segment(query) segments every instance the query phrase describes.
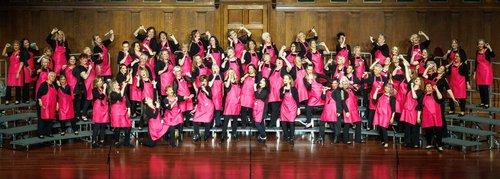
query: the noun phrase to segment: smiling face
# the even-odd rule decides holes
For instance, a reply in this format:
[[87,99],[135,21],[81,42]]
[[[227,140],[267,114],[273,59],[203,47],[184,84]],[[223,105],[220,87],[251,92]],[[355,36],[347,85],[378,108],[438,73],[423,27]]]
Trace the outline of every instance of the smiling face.
[[457,40],[452,40],[451,44],[451,48],[455,50],[458,49],[459,45]]
[[392,46],[391,52],[393,56],[395,56],[399,55],[399,48],[395,46],[393,48]]
[[377,42],[380,44],[384,44],[386,39],[385,40],[385,36],[381,34],[378,36]]
[[248,43],[248,47],[251,49],[249,50],[255,50],[256,45],[255,42],[251,41]]
[[20,49],[20,45],[19,42],[18,43],[17,41],[13,43],[13,49],[16,51]]
[[125,66],[121,66],[120,69],[120,71],[122,74],[126,74],[127,72],[127,67]]
[[305,41],[305,37],[306,37],[304,33],[303,32],[299,32],[297,35],[298,40],[301,42]]
[[249,65],[247,68],[248,73],[251,74],[255,74],[256,70],[254,66],[253,65]]
[[147,36],[150,38],[153,38],[155,33],[155,29],[154,28],[150,28],[147,32]]
[[218,74],[220,70],[220,67],[217,65],[216,64],[212,65],[212,69],[211,67],[213,74]]
[[166,91],[167,95],[169,96],[173,96],[174,92],[173,88],[171,86],[167,86]]
[[421,77],[420,79],[419,77],[415,79],[414,82],[415,85],[421,85]]
[[427,59],[428,57],[428,52],[425,48],[422,52],[422,58]]
[[63,85],[66,85],[67,81],[65,76],[63,75],[59,77],[59,83],[60,81],[61,85],[65,86]]
[[71,65],[75,65],[76,63],[76,57],[74,56],[70,56],[69,60],[68,61],[69,64]]
[[215,47],[216,45],[216,39],[213,37],[211,37],[210,40],[210,45]]
[[313,74],[313,70],[314,70],[313,66],[307,66],[306,71],[307,74]]
[[99,78],[96,84],[96,86],[100,88],[103,87],[103,80],[100,78]]
[[418,45],[420,40],[418,35],[416,34],[412,34],[410,38],[411,43],[414,45]]
[[168,51],[162,51],[160,55],[160,58],[165,61],[169,60],[170,57]]
[[425,90],[427,94],[429,94],[433,92],[433,89],[432,84],[429,83],[425,85]]
[[283,78],[283,83],[286,84],[292,83],[291,82],[292,78],[291,80],[289,75],[285,75]]
[[354,71],[354,70],[353,66],[349,65],[348,65],[346,69],[346,71],[348,74],[352,74]]
[[481,49],[485,48],[485,41],[483,40],[479,40],[478,43],[478,47]]
[[332,89],[337,89],[339,85],[339,82],[337,80],[333,80],[335,81],[332,81],[331,85]]
[[22,41],[23,47],[27,49],[27,47],[28,49],[30,45],[30,41],[26,39]]
[[237,39],[237,33],[233,30],[232,29],[229,33],[229,37],[232,39]]
[[56,74],[52,72],[50,73],[49,73],[48,77],[48,81],[51,83],[55,81],[56,77]]
[[266,82],[264,78],[262,78],[259,82],[259,87],[261,88],[265,88],[266,86]]
[[159,37],[160,35],[160,40],[163,42],[167,41],[167,34],[165,33],[160,33]]
[[134,43],[134,51],[138,52],[141,51],[141,45],[138,43]]
[[235,55],[234,49],[230,48],[227,50],[227,53],[230,58],[233,58]]
[[130,49],[129,44],[128,43],[124,43],[123,45],[122,43],[122,47],[123,51],[129,51]]
[[390,93],[392,89],[392,86],[390,85],[385,85],[384,88],[384,93]]
[[98,44],[102,43],[102,40],[99,35],[95,35],[94,37],[94,41]]

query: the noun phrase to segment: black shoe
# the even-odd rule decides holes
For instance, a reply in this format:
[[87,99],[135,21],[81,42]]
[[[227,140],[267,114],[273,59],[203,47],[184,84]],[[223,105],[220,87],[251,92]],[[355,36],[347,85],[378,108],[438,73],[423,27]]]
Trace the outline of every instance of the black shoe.
[[465,114],[466,113],[462,113],[458,114],[459,117],[463,117]]
[[121,146],[119,142],[115,142],[115,146],[116,148],[120,148],[120,146]]
[[16,106],[17,105],[21,103],[19,101],[15,101]]
[[484,105],[483,108],[485,109],[487,109],[491,106],[487,105]]
[[40,139],[44,139],[46,137],[43,135],[39,135],[39,136]]
[[324,142],[324,141],[323,137],[320,137],[316,139],[315,142],[315,143],[319,144]]
[[95,142],[92,143],[92,148],[99,148],[100,147],[99,143]]
[[264,144],[265,144],[267,137],[263,136],[265,137],[259,136],[257,140],[259,143]]
[[175,142],[171,142],[170,145],[172,148],[175,148],[176,146]]
[[74,131],[74,135],[79,135],[79,131]]
[[199,142],[201,140],[199,135],[195,135],[192,140],[194,141],[192,142]]
[[65,136],[65,132],[61,132],[60,134],[61,136]]
[[351,144],[353,142],[349,141],[344,141],[344,144]]
[[204,140],[205,142],[208,141],[211,136],[212,135],[204,135]]
[[49,134],[48,137],[52,137],[50,138],[54,137],[53,134]]
[[287,142],[291,145],[294,145],[294,138],[290,138],[291,139]]

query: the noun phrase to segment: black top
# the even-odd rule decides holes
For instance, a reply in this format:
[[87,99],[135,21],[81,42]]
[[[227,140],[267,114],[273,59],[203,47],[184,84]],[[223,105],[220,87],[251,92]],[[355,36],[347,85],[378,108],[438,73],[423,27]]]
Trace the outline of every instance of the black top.
[[371,52],[372,55],[374,56],[377,50],[380,50],[382,54],[386,57],[389,57],[389,46],[386,44],[381,45],[383,46],[379,46],[376,42],[372,43],[373,47],[373,48]]
[[[296,87],[292,86],[291,89],[291,92],[292,96],[294,99],[298,108],[299,105],[299,101],[298,90],[297,91]],[[280,99],[283,99],[285,95],[284,92],[284,91],[289,92],[290,90],[285,90],[284,87],[285,86],[281,87],[280,92]]]
[[[206,98],[212,99],[212,94],[211,87],[207,85],[205,88],[207,92],[207,93],[204,94],[208,97]],[[198,93],[204,92],[201,88],[201,86],[198,91]]]
[[149,119],[153,119],[157,117],[158,117],[158,116],[160,112],[160,110],[156,109],[156,110],[152,108],[147,105],[143,105],[145,106],[145,110],[146,118]]
[[[487,61],[490,62],[491,62],[491,58],[495,57],[495,56],[494,52],[493,52],[488,49],[487,49],[484,54]],[[477,55],[479,55],[479,50],[477,50],[476,53],[476,62],[477,60]],[[475,68],[475,72],[477,70],[477,66],[479,65],[476,64]],[[467,58],[463,58],[461,59],[465,59]]]
[[49,87],[54,88],[57,90],[57,86],[53,84],[49,84],[45,81],[46,82],[42,82],[39,87],[38,90],[37,94],[37,98],[39,99],[48,93],[49,89]]
[[[419,44],[420,46],[420,50],[422,51],[423,49],[427,49],[429,46],[431,42],[430,40],[426,40]],[[411,58],[412,57],[411,53],[413,48],[417,48],[419,46],[417,45],[413,45],[409,47],[408,50],[407,57]]]
[[301,57],[305,57],[306,53],[306,49],[309,49],[309,43],[313,40],[317,41],[318,37],[319,36],[314,36],[314,37],[306,39],[304,43],[298,42],[297,44],[301,45],[300,46],[301,52],[300,50],[299,54]]
[[[229,67],[231,63],[237,63],[237,64],[239,68],[239,72],[240,76],[238,77],[241,77],[242,76],[244,72],[241,61],[239,58],[235,58],[237,59],[234,61],[232,61],[228,60],[225,65],[226,66],[222,67],[221,71],[223,72],[227,72],[225,71],[229,70]],[[224,63],[223,61],[221,64]],[[226,58],[228,58],[227,56]]]
[[[54,35],[50,34],[49,34],[46,39],[46,41],[51,47],[54,52],[56,49],[56,40],[51,38]],[[58,46],[62,46],[66,47],[66,59],[69,59],[70,55],[70,49],[69,49],[67,41],[66,42],[58,41],[57,40]]]
[[[458,52],[461,59],[467,59],[467,57],[465,51],[461,48],[456,49],[458,50],[453,50],[454,53],[457,53]],[[447,55],[447,59],[450,59],[451,57],[451,53]]]
[[[159,48],[157,47],[158,45],[156,38],[157,37],[152,37],[149,43],[150,44],[148,44],[152,52],[153,50],[153,52],[157,49]],[[143,41],[148,37],[144,34],[138,34],[136,37],[136,39],[140,40],[141,42]],[[141,46],[142,48],[142,45]]]
[[67,84],[63,87],[59,87],[63,93],[68,94],[66,95],[71,95],[71,86],[70,88],[69,84]]
[[466,82],[470,81],[469,72],[467,65],[468,64],[462,63],[461,62],[460,66],[456,67],[455,64],[450,65],[450,66],[447,72],[447,75],[451,75],[451,72],[453,68],[458,68],[458,71],[459,75],[464,76],[466,80]]
[[[390,105],[392,113],[395,113],[396,105],[396,98],[394,96],[390,96]],[[381,97],[385,94],[381,93],[377,95],[377,98],[372,100],[373,104],[375,104],[375,106],[380,98]]]
[[197,44],[195,42],[191,42],[188,54],[192,59],[200,50],[199,45],[203,45],[204,49],[205,48],[207,47],[209,43],[208,40],[207,40],[200,38]]
[[[327,81],[327,85],[328,84],[330,83],[330,79],[326,76],[321,74],[316,74],[315,79],[314,79],[317,83],[321,83],[321,79],[323,79]],[[309,83],[307,77],[307,73],[303,80],[305,86],[308,91],[310,91],[312,88],[312,84]]]
[[336,47],[336,52],[337,56],[338,54],[341,50],[347,49],[348,53],[348,59],[345,60],[347,61],[352,55],[351,49],[350,45],[346,44],[347,45],[343,48],[340,47],[340,44],[337,44]]
[[110,104],[114,104],[118,101],[120,101],[124,99],[125,98],[127,108],[130,107],[130,103],[127,97],[125,96],[123,96],[119,93],[114,91],[112,92],[111,92],[109,96]]
[[98,88],[94,87],[92,90],[93,100],[98,100],[96,99],[103,100],[105,97],[105,92],[101,93],[100,93]]
[[174,52],[178,50],[178,46],[180,45],[174,43],[173,41],[167,40],[167,42],[163,45],[161,41],[160,39],[158,46],[157,44],[157,48],[153,50],[158,54],[161,52],[163,47],[167,48],[167,44],[170,48],[170,52],[174,53]]
[[[162,102],[163,106],[168,110],[170,110],[174,107],[172,106],[171,106],[167,97],[165,97]],[[177,105],[180,102],[184,101],[184,97],[182,96],[175,96],[177,99]]]
[[[258,59],[262,59],[262,53],[259,51],[252,52],[254,53],[247,51],[249,52],[245,53],[244,57],[243,57],[245,61],[245,64],[249,64],[251,61],[253,56],[254,57],[258,57]],[[257,66],[256,68],[258,68]]]

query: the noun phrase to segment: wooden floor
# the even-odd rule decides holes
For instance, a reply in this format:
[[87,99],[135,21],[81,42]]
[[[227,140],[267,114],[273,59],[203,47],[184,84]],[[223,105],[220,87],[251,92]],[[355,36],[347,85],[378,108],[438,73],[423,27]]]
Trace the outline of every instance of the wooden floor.
[[[109,173],[112,178],[235,178],[239,179],[254,178],[281,178],[285,179],[300,178],[312,179],[321,178],[402,178],[406,179],[419,178],[498,178],[500,174],[500,150],[485,151],[465,154],[458,150],[447,150],[442,153],[432,150],[402,148],[398,145],[391,144],[389,148],[385,149],[375,140],[371,140],[364,144],[338,144],[334,145],[328,140],[323,144],[312,144],[307,137],[298,136],[294,146],[276,141],[276,137],[270,135],[266,144],[257,144],[253,137],[242,137],[239,142],[229,141],[223,145],[219,144],[217,139],[207,142],[193,143],[187,135],[185,142],[176,148],[172,148],[163,142],[154,148],[136,145],[135,149],[111,147],[110,160],[110,174],[107,162],[109,147],[92,149],[89,143],[81,141],[65,143],[61,146],[48,145],[32,147],[29,152],[0,149],[0,178],[102,178],[107,178]],[[397,165],[396,150],[399,154],[399,165]]]

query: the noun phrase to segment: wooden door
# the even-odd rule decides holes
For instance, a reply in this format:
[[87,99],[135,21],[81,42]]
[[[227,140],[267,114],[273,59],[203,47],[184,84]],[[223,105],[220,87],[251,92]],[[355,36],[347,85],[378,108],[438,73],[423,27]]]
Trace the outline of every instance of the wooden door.
[[[224,4],[223,7],[223,36],[224,47],[227,47],[228,42],[227,38],[227,34],[228,30],[233,29],[238,30],[242,24],[243,25],[252,32],[251,38],[257,42],[257,44],[261,44],[261,34],[264,32],[268,32],[268,4],[250,4],[246,5],[238,4]],[[242,35],[241,31],[238,36]]]

